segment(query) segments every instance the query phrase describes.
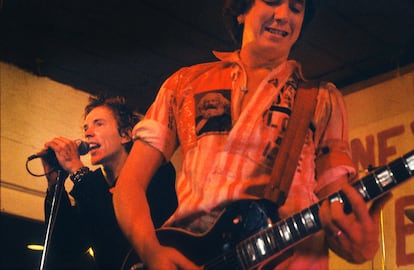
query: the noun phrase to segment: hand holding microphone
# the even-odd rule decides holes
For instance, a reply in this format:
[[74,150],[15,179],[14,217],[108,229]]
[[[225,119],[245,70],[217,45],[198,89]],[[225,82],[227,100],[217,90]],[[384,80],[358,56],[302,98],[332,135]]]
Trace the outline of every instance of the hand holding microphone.
[[[54,157],[55,157],[55,155],[54,151],[51,147],[47,147],[46,150],[43,150],[36,154],[34,154],[28,157],[28,159],[29,161],[37,158],[41,158],[50,159]],[[89,146],[86,142],[79,140],[75,140],[75,142],[78,146],[78,151],[79,155],[84,155],[88,153],[89,151]]]
[[46,173],[51,171],[55,169],[62,169],[68,173],[71,173],[75,171],[84,166],[80,159],[80,155],[86,154],[89,150],[89,146],[86,142],[79,140],[72,140],[62,137],[57,137],[50,141],[45,143],[44,148],[38,153],[28,157],[28,161],[37,158],[41,158],[44,169]]

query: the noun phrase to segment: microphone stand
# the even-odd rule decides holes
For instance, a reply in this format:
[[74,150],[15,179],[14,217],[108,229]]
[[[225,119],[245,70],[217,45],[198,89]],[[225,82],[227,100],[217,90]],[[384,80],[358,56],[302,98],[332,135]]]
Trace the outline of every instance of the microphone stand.
[[40,265],[40,270],[45,270],[46,260],[49,250],[49,246],[51,242],[51,237],[53,232],[56,219],[62,195],[64,188],[65,179],[64,175],[64,171],[61,169],[59,169],[58,172],[57,180],[54,193],[53,196],[50,214],[49,217],[45,234],[44,247],[42,253],[42,255]]

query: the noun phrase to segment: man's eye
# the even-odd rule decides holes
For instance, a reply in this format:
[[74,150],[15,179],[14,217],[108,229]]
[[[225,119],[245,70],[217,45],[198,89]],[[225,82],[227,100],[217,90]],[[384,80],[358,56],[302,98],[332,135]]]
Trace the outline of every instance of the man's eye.
[[95,122],[94,120],[94,125],[97,126],[102,126],[104,123],[104,121],[100,120],[96,120]]
[[[289,7],[294,13],[298,13],[303,12],[303,11],[305,7],[305,1],[303,0],[289,0]],[[283,0],[263,0],[267,5],[272,6],[277,6],[281,5]]]
[[282,0],[264,0],[262,1],[269,5],[273,6],[280,5]]
[[306,5],[305,1],[295,1],[295,3],[293,5],[295,9],[299,12],[303,12],[305,9],[305,5]]
[[299,13],[303,12],[304,8],[303,6],[297,5],[293,5],[295,6],[291,6],[290,9],[293,10],[291,11],[295,13]]
[[295,1],[291,1],[290,7],[293,12],[298,13],[303,12],[305,8],[305,1],[303,0],[293,0]]

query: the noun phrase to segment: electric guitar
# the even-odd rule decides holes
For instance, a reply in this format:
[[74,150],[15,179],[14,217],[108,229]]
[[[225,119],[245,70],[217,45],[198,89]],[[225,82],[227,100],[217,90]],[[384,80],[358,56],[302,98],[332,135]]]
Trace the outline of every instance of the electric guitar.
[[[324,199],[318,202],[286,219],[280,220],[277,215],[277,207],[274,203],[267,200],[241,200],[230,204],[223,210],[211,228],[203,234],[197,234],[178,228],[162,228],[157,230],[157,236],[161,244],[173,247],[178,250],[197,265],[203,265],[205,269],[255,269],[268,264],[277,265],[278,261],[282,261],[285,254],[291,247],[322,229],[318,215],[318,211]],[[414,150],[384,166],[379,168],[352,184],[366,202],[373,200],[408,179],[414,176]],[[125,261],[125,269],[139,269],[144,266],[140,263],[134,264],[140,260],[132,249]],[[332,201],[339,200],[344,202],[344,211],[347,213],[351,212],[350,205],[343,193],[340,191],[331,195],[326,199]]]

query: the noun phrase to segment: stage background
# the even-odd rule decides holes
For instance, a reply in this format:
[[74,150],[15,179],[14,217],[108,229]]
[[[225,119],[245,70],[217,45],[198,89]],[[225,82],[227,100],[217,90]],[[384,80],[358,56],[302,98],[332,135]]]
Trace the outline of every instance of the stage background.
[[[414,72],[405,73],[400,69],[395,71],[353,86],[343,91],[352,93],[344,96],[348,110],[350,134],[350,142],[354,161],[358,166],[361,177],[369,165],[376,167],[384,165],[414,148]],[[331,260],[331,269],[414,269],[414,224],[404,214],[405,209],[414,209],[414,177],[408,182],[404,183],[393,191],[393,197],[383,210],[382,229],[382,247],[374,261],[361,265],[348,265],[340,259]]]

